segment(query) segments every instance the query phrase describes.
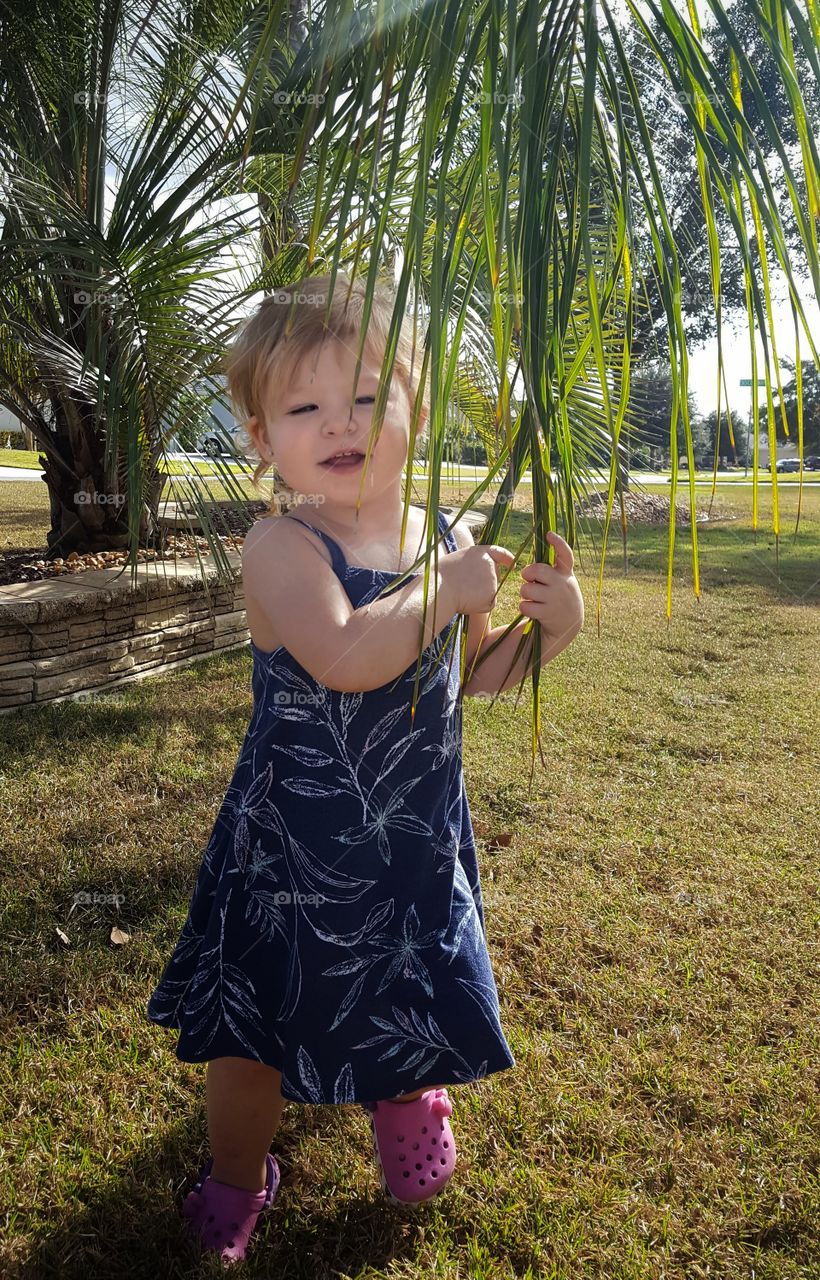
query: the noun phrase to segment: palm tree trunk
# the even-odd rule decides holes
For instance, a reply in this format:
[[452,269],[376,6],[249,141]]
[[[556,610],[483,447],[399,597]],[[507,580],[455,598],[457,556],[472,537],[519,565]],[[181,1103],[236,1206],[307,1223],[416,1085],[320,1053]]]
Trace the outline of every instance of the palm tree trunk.
[[288,7],[288,42],[292,52],[297,53],[308,38],[307,9],[305,0],[289,0]]
[[[70,396],[56,398],[52,406],[54,428],[49,446],[39,456],[49,491],[51,524],[47,537],[49,555],[66,557],[73,550],[81,554],[127,547],[129,542],[127,497],[118,475],[106,473],[104,439],[95,429],[93,406],[79,403]],[[146,546],[158,528],[157,514],[162,488],[162,474],[152,463],[146,478],[139,530],[139,545]]]

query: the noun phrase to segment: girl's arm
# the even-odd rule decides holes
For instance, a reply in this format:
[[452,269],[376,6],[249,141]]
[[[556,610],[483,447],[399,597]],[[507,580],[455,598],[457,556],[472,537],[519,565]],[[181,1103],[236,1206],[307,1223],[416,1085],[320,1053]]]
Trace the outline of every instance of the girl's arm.
[[[520,621],[493,652],[487,656],[463,686],[463,695],[468,696],[491,696],[518,685],[523,677],[533,669],[532,654],[525,663],[524,654],[520,654],[509,676],[505,679],[523,631],[526,621]],[[541,666],[545,665],[570,644],[583,627],[582,619],[580,624],[573,622],[561,633],[556,636],[549,636],[542,627]],[[487,648],[505,631],[505,627],[499,626],[488,631],[482,648]]]
[[[242,556],[243,581],[246,597],[252,598],[259,612],[267,615],[280,642],[319,683],[342,692],[363,692],[381,687],[402,674],[417,657],[425,607],[423,577],[414,578],[388,596],[354,610],[340,580],[312,541],[293,520],[260,520],[246,535]],[[461,609],[454,574],[442,571],[449,557],[442,552],[437,576],[431,563],[423,642],[425,648]]]
[[[572,553],[567,543],[557,535],[549,535],[556,547],[555,566],[537,563],[524,567],[520,609],[527,617],[516,625],[494,650],[473,666],[473,657],[485,653],[506,630],[505,626],[490,627],[491,613],[469,615],[467,623],[467,679],[463,687],[464,696],[493,696],[517,685],[533,668],[532,654],[526,657],[526,650],[513,662],[528,617],[539,620],[542,629],[540,666],[544,666],[568,646],[583,627],[584,617],[583,599],[577,581],[572,573]],[[453,527],[457,543],[461,549],[474,543],[470,530],[463,522]]]

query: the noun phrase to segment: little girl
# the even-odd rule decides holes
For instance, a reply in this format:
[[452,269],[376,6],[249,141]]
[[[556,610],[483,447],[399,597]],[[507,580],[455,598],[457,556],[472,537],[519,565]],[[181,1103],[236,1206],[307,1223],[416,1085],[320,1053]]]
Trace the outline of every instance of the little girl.
[[[252,654],[253,714],[198,874],[183,931],[148,1006],[150,1020],[180,1031],[176,1052],[182,1062],[207,1062],[208,1128],[211,1154],[183,1208],[204,1245],[228,1262],[242,1257],[260,1212],[271,1205],[280,1173],[270,1149],[285,1098],[299,1103],[359,1103],[369,1115],[382,1189],[396,1203],[415,1204],[439,1193],[452,1175],[456,1156],[447,1086],[474,1081],[516,1065],[500,1024],[497,992],[486,943],[478,863],[462,767],[462,695],[494,693],[521,681],[524,658],[509,670],[523,621],[460,687],[459,650],[464,620],[468,667],[485,635],[498,584],[495,565],[515,563],[504,547],[474,546],[468,530],[439,521],[438,565],[432,560],[426,610],[422,572],[385,591],[424,552],[425,512],[410,507],[407,546],[401,555],[402,484],[418,382],[406,320],[401,331],[382,431],[363,466],[394,300],[386,285],[377,289],[353,402],[364,290],[339,272],[328,314],[329,276],[315,277],[265,298],[230,351],[227,369],[232,396],[260,460],[254,480],[273,464],[297,505],[285,514],[259,520],[244,540],[243,577]],[[548,661],[581,630],[583,607],[567,543],[553,534],[557,562],[525,567],[520,609],[544,627],[543,661]],[[411,711],[422,622],[424,650],[414,715]],[[419,419],[425,424],[430,404],[422,387]]]

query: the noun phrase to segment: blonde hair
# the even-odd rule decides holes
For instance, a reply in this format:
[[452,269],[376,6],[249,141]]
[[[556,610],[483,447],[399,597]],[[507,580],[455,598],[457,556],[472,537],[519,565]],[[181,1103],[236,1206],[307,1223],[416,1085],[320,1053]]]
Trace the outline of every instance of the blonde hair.
[[[351,280],[344,272],[338,270],[328,310],[332,276],[328,274],[311,276],[266,295],[250,318],[244,322],[227,353],[224,366],[235,411],[240,422],[239,443],[246,454],[259,456],[245,422],[252,416],[264,425],[264,394],[272,379],[286,379],[304,357],[329,338],[341,341],[358,352],[366,293],[364,279]],[[384,361],[396,296],[393,286],[381,277],[376,284],[362,357],[374,360],[381,367]],[[412,410],[419,387],[424,351],[414,337],[412,316],[403,317],[398,335],[393,370],[403,384]],[[280,511],[296,503],[296,496],[273,466],[274,481],[271,509]],[[426,421],[430,411],[428,369],[421,392],[421,406]],[[252,475],[255,486],[272,464],[260,457]]]

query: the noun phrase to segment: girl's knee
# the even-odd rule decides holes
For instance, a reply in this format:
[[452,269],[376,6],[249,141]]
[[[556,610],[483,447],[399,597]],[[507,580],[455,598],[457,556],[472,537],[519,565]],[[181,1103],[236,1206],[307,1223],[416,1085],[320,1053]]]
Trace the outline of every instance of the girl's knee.
[[278,1069],[257,1060],[231,1056],[224,1056],[208,1061],[208,1076],[219,1078],[226,1076],[245,1080],[252,1084],[258,1082],[265,1081],[279,1086],[281,1079],[281,1073]]

